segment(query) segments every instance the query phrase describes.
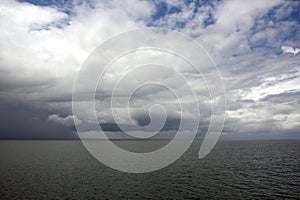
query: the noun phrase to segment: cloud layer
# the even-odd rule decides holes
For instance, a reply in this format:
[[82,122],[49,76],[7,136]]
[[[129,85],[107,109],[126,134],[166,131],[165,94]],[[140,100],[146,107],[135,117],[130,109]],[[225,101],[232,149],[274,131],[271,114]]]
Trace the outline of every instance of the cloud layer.
[[[300,3],[296,1],[209,1],[205,2],[193,1],[189,2],[166,0],[168,1],[111,1],[107,3],[96,1],[73,1],[65,3],[57,1],[46,5],[41,2],[29,3],[25,1],[4,1],[0,3],[0,111],[1,124],[0,137],[51,137],[50,132],[57,132],[52,136],[56,138],[59,131],[64,137],[73,137],[70,133],[75,131],[71,106],[73,83],[76,76],[86,58],[96,47],[109,38],[122,32],[150,26],[161,27],[181,31],[196,40],[204,46],[218,66],[223,77],[227,93],[227,103],[226,120],[223,137],[232,138],[299,138],[300,122],[300,108],[299,104],[300,90],[300,71],[299,54],[287,54],[282,50],[282,46],[300,47]],[[171,94],[160,87],[145,87],[133,96],[131,115],[136,124],[144,126],[149,122],[148,105],[156,101],[165,105],[168,115],[168,120],[164,131],[169,133],[178,126],[178,105]],[[115,126],[116,121],[130,127],[128,119],[123,117],[124,110],[116,108],[117,118],[113,120],[109,106],[109,92],[115,81],[130,69],[130,55],[119,60],[105,76],[98,94],[97,115],[101,124],[116,137],[116,133],[121,134]],[[184,94],[175,76],[161,69],[160,74],[142,73],[133,74],[129,81],[123,83],[124,88],[129,87],[136,81],[151,78],[167,81]],[[173,60],[178,70],[185,74],[199,96],[207,94],[202,80],[181,60]],[[210,104],[206,98],[200,99],[201,119],[200,130],[201,134],[207,129]],[[162,63],[162,58],[154,52],[147,52],[131,55],[145,62],[149,59]],[[32,125],[26,127],[26,135],[17,134],[23,130],[17,130],[18,125],[26,126],[24,120]]]

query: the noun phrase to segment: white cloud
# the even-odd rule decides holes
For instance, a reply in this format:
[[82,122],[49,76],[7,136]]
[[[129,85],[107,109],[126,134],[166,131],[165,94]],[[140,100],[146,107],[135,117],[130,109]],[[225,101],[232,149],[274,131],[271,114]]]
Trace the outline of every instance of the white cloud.
[[283,52],[284,53],[293,54],[294,56],[298,54],[300,51],[300,49],[295,47],[296,48],[289,46],[282,46],[281,48]]
[[259,79],[260,85],[258,86],[252,87],[249,91],[245,91],[240,94],[242,96],[240,96],[242,100],[253,100],[255,101],[260,100],[267,97],[268,96],[273,95],[277,95],[292,92],[300,92],[300,74],[299,70],[295,69],[290,70],[292,71],[287,71],[283,73],[276,75],[272,75],[272,74],[264,76],[260,76]]
[[[54,8],[38,6],[32,4],[13,1],[1,1],[0,6],[1,11],[0,26],[0,43],[1,49],[0,56],[1,60],[0,64],[0,68],[4,73],[0,73],[1,81],[6,85],[18,85],[19,89],[28,85],[46,86],[38,91],[38,96],[32,95],[29,97],[33,100],[35,98],[40,99],[39,95],[46,96],[50,92],[52,96],[58,94],[63,91],[70,93],[72,89],[73,79],[85,59],[93,49],[106,39],[116,34],[126,31],[134,29],[140,26],[135,20],[150,15],[152,8],[145,2],[124,2],[121,4],[117,2],[111,2],[111,7],[106,7],[98,2],[93,10],[84,4],[75,6],[74,10],[77,14],[71,17],[60,11]],[[123,8],[123,4],[127,4],[134,7],[139,6],[144,11],[139,14],[137,13],[133,16],[129,16]],[[28,94],[23,94],[18,91],[9,90],[10,94],[17,96],[21,95],[28,96]],[[61,27],[51,26],[43,29],[44,25],[62,23]],[[36,26],[42,27],[42,30],[34,30]],[[61,20],[69,21],[69,25]]]
[[81,119],[80,121],[76,116],[72,115],[68,115],[67,117],[60,117],[59,114],[52,114],[54,115],[49,115],[48,117],[48,121],[57,123],[67,127],[71,127],[75,125],[76,123],[76,125],[81,123]]

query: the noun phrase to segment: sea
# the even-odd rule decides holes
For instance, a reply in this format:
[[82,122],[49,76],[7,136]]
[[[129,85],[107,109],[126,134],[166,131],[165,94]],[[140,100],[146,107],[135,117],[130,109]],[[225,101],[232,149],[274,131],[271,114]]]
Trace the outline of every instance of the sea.
[[[207,157],[199,160],[198,153],[202,141],[195,141],[183,156],[172,164],[162,169],[153,172],[138,174],[125,173],[110,168],[95,159],[84,147],[80,140],[0,140],[0,200],[10,199],[113,199],[300,199],[300,140],[274,140],[240,141],[219,141]],[[149,146],[158,148],[164,145],[164,141],[126,141],[115,141],[122,147],[133,148],[137,151],[146,151]]]

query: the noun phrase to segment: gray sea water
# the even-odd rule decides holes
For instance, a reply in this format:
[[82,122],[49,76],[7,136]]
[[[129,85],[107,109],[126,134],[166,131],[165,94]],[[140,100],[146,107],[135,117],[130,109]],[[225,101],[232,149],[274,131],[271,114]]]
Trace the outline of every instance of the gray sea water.
[[[176,162],[161,170],[144,174],[130,174],[116,171],[105,166],[97,161],[85,150],[80,141],[18,141],[0,141],[0,199],[127,199],[252,199],[299,199],[300,195],[300,141],[220,141],[211,153],[205,159],[198,159],[197,155],[202,141],[196,141],[186,153]],[[142,151],[149,146],[161,146],[164,141],[118,141],[120,146],[131,148]]]

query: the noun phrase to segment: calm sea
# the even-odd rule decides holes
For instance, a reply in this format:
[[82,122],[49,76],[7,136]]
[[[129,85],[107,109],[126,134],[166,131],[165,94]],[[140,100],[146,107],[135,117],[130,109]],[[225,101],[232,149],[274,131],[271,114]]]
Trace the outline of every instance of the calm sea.
[[[198,159],[197,155],[202,141],[196,141],[186,153],[176,162],[161,170],[144,174],[131,174],[119,172],[109,168],[98,162],[85,150],[80,141],[7,141],[1,140],[0,145],[0,199],[127,199],[257,199],[300,199],[300,141],[220,141],[211,153],[205,159]],[[120,146],[142,150],[148,146],[161,146],[163,141],[118,141]]]

